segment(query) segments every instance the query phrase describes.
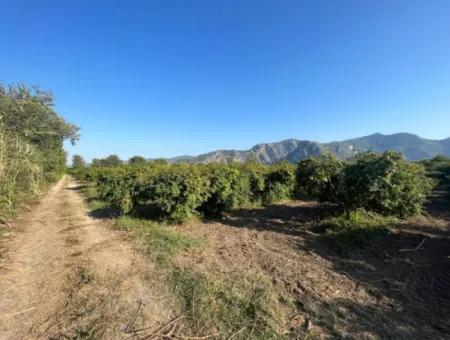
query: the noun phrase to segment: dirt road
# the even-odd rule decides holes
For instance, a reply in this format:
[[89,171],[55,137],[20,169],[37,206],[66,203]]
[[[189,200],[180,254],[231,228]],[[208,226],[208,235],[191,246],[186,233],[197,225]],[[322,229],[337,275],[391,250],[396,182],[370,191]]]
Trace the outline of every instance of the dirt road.
[[158,280],[151,263],[147,258],[134,250],[134,245],[121,234],[106,227],[104,222],[89,217],[80,195],[75,189],[77,184],[67,176],[55,185],[36,207],[16,221],[15,234],[3,240],[7,253],[1,261],[0,278],[0,339],[35,339],[90,338],[121,339],[132,336],[137,328],[151,328],[172,317],[173,312],[165,307],[174,305],[169,294],[162,285],[163,280]]

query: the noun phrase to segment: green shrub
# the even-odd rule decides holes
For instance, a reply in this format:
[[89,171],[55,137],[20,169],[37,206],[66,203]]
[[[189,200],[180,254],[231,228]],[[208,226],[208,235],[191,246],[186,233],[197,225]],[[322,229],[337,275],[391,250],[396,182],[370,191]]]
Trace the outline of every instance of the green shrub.
[[202,168],[202,170],[208,184],[208,193],[206,199],[203,203],[200,208],[201,211],[210,216],[216,216],[227,210],[235,208],[244,204],[250,200],[250,187],[249,178],[236,166],[232,166],[224,164],[210,164]]
[[209,196],[208,187],[209,183],[198,167],[194,167],[184,164],[179,164],[173,166],[162,172],[153,180],[149,187],[148,198],[160,211],[164,215],[173,220],[179,222],[189,219],[198,215],[197,210]]
[[308,159],[299,163],[297,171],[297,184],[300,190],[317,196],[321,202],[328,202],[338,204],[347,214],[359,208],[384,214],[404,217],[421,213],[423,205],[426,199],[434,185],[434,181],[426,176],[425,170],[422,165],[411,163],[404,160],[400,154],[393,152],[386,152],[382,154],[377,154],[368,152],[357,156],[345,163],[328,156],[324,156],[313,159]]
[[296,181],[295,166],[290,163],[286,162],[281,162],[269,168],[271,169],[269,171],[265,176],[264,187],[263,202],[268,204],[284,200],[292,199],[295,187]]
[[429,176],[437,180],[439,184],[444,185],[450,185],[450,158],[442,155],[439,155],[429,160],[425,160],[418,163],[422,164],[425,168]]
[[381,155],[370,153],[366,153],[356,157],[347,165],[344,172],[345,176],[344,181],[347,194],[346,210],[352,210],[359,208],[365,208],[366,210],[375,211],[382,214],[403,217],[420,214],[426,199],[434,185],[434,181],[427,177],[423,166],[408,162],[398,153],[390,152],[386,152]]
[[299,162],[297,168],[297,186],[296,190],[298,194],[304,194],[317,197],[320,202],[336,202],[341,200],[342,190],[341,176],[345,165],[343,162],[331,155],[322,155],[314,158],[311,157]]
[[268,172],[270,167],[254,162],[250,162],[246,163],[240,164],[239,168],[241,172],[242,176],[246,177],[248,181],[248,203],[255,205],[259,205],[263,203],[266,187],[266,176]]

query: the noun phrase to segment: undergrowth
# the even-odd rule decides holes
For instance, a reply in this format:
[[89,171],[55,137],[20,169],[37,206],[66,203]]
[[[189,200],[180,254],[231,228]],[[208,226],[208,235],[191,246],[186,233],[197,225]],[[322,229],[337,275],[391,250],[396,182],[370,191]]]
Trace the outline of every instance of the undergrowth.
[[192,322],[191,326],[196,334],[204,336],[212,336],[237,339],[278,339],[285,338],[279,332],[285,320],[280,305],[278,295],[273,286],[267,279],[234,275],[234,277],[214,275],[210,273],[200,273],[184,268],[175,268],[171,277],[171,285],[182,300],[187,317]]
[[325,223],[331,227],[326,232],[323,238],[331,247],[339,253],[345,253],[346,251],[367,246],[371,241],[382,238],[388,234],[390,227],[396,222],[395,218],[383,216],[375,213],[368,212],[362,209],[352,212],[347,216],[343,215],[329,219]]
[[174,255],[187,250],[198,245],[200,241],[191,237],[182,234],[173,230],[173,227],[156,222],[123,216],[117,219],[117,227],[122,230],[132,231],[142,243],[147,251],[156,261],[161,266],[167,266]]

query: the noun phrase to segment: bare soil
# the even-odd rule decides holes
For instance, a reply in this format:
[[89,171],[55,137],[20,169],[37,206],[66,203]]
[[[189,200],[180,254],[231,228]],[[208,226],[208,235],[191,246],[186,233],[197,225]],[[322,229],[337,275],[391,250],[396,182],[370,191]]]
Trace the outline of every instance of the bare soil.
[[275,285],[296,301],[297,308],[291,310],[286,330],[292,337],[301,339],[307,337],[326,339],[330,338],[359,339],[450,339],[450,220],[449,215],[450,203],[438,195],[428,207],[428,215],[399,223],[389,235],[373,242],[366,248],[352,250],[345,254],[337,254],[322,241],[323,225],[319,222],[330,212],[312,202],[298,202],[272,206],[260,209],[248,209],[229,214],[216,222],[195,223],[179,227],[181,232],[208,239],[208,246],[185,257],[180,262],[189,262],[192,268],[215,268],[225,276],[235,272],[263,274],[270,278]]
[[53,187],[36,207],[18,219],[2,242],[2,247],[8,251],[2,257],[0,273],[0,339],[71,339],[86,338],[123,339],[133,335],[135,330],[142,328],[152,329],[173,317],[175,302],[155,272],[151,262],[144,256],[135,250],[133,243],[126,239],[126,235],[108,228],[106,221],[95,220],[89,217],[82,198],[76,190],[76,183],[66,177]]

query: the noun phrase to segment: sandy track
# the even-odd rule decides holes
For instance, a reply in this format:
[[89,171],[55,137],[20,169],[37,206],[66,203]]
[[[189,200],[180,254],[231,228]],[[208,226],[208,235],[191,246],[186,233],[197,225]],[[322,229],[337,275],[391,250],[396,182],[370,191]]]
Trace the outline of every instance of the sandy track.
[[122,234],[112,230],[99,221],[89,217],[80,195],[75,189],[77,183],[66,177],[55,185],[34,209],[17,220],[14,230],[18,230],[15,236],[4,241],[8,252],[1,264],[0,275],[0,339],[54,339],[80,337],[119,339],[130,337],[135,329],[155,326],[174,315],[166,306],[174,305],[169,294],[162,285],[163,281],[158,279],[150,261],[134,249],[134,245],[125,240]]

